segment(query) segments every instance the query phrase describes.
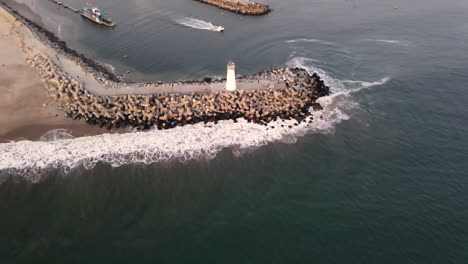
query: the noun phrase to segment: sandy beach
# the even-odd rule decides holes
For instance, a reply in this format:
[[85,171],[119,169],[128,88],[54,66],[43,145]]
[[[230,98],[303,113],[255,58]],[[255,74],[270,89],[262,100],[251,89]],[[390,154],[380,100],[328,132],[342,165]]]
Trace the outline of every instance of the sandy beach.
[[0,92],[2,96],[0,96],[0,141],[20,139],[23,138],[31,140],[37,140],[48,131],[61,128],[66,129],[74,136],[94,135],[109,132],[105,129],[89,125],[83,120],[75,120],[65,117],[63,112],[57,107],[53,99],[47,95],[46,87],[36,72],[35,69],[25,62],[25,55],[21,49],[17,31],[22,25],[0,7]]

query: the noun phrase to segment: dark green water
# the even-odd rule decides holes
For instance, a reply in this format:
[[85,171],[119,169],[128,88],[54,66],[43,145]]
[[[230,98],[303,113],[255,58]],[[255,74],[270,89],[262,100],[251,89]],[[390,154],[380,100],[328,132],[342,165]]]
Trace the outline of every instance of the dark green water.
[[[114,31],[103,29],[46,2],[26,1],[41,17],[44,26],[60,34],[73,47],[122,71],[130,68],[139,72],[127,78],[153,78],[182,79],[224,74],[225,60],[235,58],[241,74],[276,65],[301,65],[324,74],[336,95],[325,102],[324,121],[315,123],[313,127],[257,129],[253,126],[237,127],[224,123],[217,128],[198,127],[175,131],[46,142],[24,142],[0,145],[0,173],[14,175],[0,185],[0,263],[425,263],[468,263],[468,98],[466,94],[468,79],[468,1],[305,1],[268,1],[274,10],[269,16],[243,19],[231,14],[219,15],[219,10],[189,1],[127,1],[95,0],[120,23]],[[224,34],[184,27],[172,21],[177,16],[193,17],[227,27]],[[166,162],[169,156],[181,158],[187,152],[199,157],[206,153],[211,159]],[[40,183],[30,183],[31,176],[36,174],[42,177]],[[195,145],[197,149],[189,149],[184,142]],[[129,55],[129,60],[120,59],[121,54]]]

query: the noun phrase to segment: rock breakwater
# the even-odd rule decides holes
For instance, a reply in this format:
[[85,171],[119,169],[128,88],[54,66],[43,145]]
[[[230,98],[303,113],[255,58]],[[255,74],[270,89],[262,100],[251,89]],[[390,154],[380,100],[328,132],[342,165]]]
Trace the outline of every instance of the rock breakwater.
[[[305,69],[291,68],[271,68],[255,74],[238,77],[238,90],[230,92],[225,90],[225,79],[213,80],[207,77],[202,81],[156,82],[146,83],[126,83],[100,65],[71,49],[53,34],[23,17],[14,10],[10,10],[42,43],[52,49],[52,54],[48,48],[46,54],[39,50],[27,49],[27,62],[37,69],[48,88],[48,91],[68,117],[76,119],[83,119],[90,124],[104,126],[109,129],[130,126],[143,130],[155,127],[163,129],[201,122],[216,122],[220,120],[244,118],[248,121],[264,125],[276,119],[294,119],[301,123],[309,114],[309,109],[320,110],[321,106],[316,102],[318,98],[329,94],[329,89],[317,74],[310,75]],[[79,66],[80,72],[73,68],[71,72],[63,69],[71,69],[57,66],[63,64]],[[64,55],[68,61],[64,63],[57,58],[57,53]]]
[[194,0],[199,2],[208,4],[233,12],[245,15],[263,15],[268,14],[271,10],[268,5],[261,4],[257,3],[247,0]]
[[46,57],[38,53],[26,61],[38,69],[48,87],[49,94],[58,102],[60,108],[70,117],[76,119],[82,119],[91,124],[104,126],[110,129],[114,127],[132,126],[142,130],[156,126],[160,130],[188,124],[194,124],[200,122],[216,122],[220,120],[244,118],[252,122],[265,125],[269,122],[278,119],[295,119],[299,122],[303,121],[308,114],[311,107],[316,110],[322,109],[315,99],[329,94],[329,89],[317,75],[310,75],[303,69],[278,68],[268,69],[257,74],[244,76],[241,79],[250,79],[280,77],[285,83],[287,88],[278,90],[270,89],[228,91],[210,93],[173,94],[161,93],[149,95],[96,96],[88,92],[82,84],[64,72]]

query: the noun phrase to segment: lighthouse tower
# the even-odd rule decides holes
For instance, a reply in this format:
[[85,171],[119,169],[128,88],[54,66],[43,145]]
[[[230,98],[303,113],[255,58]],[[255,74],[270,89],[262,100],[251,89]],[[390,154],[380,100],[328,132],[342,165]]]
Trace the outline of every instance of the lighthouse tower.
[[234,91],[237,89],[236,84],[235,68],[235,64],[233,61],[229,61],[227,65],[227,77],[226,86],[226,90],[230,91]]

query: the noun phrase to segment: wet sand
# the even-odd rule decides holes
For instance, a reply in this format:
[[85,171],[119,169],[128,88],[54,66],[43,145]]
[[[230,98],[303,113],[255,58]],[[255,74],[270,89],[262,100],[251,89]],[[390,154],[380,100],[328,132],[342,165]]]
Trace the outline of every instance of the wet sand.
[[21,138],[25,138],[31,140],[36,140],[49,130],[61,128],[69,130],[73,136],[77,136],[94,135],[108,132],[106,129],[92,126],[81,120],[75,120],[65,117],[63,112],[56,106],[52,98],[48,96],[45,86],[41,81],[34,69],[25,62],[25,58],[20,47],[20,43],[14,30],[21,25],[12,19],[4,10],[0,8],[0,118],[0,140],[13,140]]

